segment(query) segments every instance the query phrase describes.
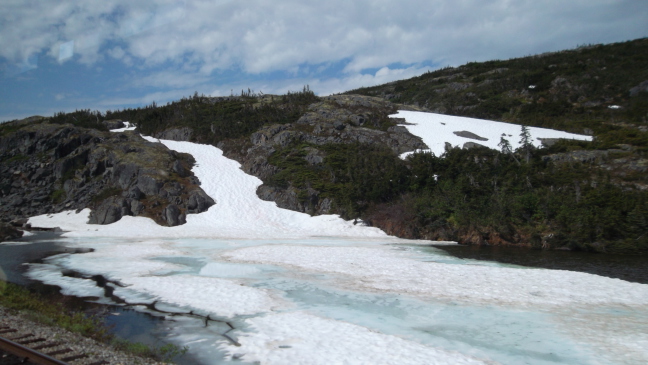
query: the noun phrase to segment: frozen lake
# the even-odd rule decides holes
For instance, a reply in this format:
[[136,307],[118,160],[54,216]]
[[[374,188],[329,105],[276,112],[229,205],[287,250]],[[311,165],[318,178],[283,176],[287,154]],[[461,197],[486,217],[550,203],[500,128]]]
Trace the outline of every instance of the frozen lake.
[[[191,354],[205,364],[225,363],[233,358],[270,364],[301,363],[440,363],[567,364],[636,364],[648,361],[648,318],[646,285],[577,272],[526,268],[487,262],[455,258],[438,249],[377,239],[320,238],[284,240],[202,239],[142,240],[86,238],[68,240],[66,245],[73,247],[94,247],[96,252],[57,255],[40,264],[31,265],[29,275],[47,283],[61,286],[65,295],[96,296],[106,303],[112,302],[89,276],[100,274],[114,282],[115,294],[129,303],[155,304],[155,308],[167,312],[198,314],[203,317],[167,314],[167,340],[182,346],[189,346]],[[74,270],[89,279],[61,275],[64,270]]]
[[[579,272],[528,268],[492,262],[456,258],[423,242],[394,239],[378,229],[351,223],[333,215],[314,217],[277,208],[275,204],[258,199],[255,192],[261,181],[242,172],[238,163],[222,156],[222,152],[215,147],[184,142],[160,141],[175,151],[191,153],[197,161],[193,171],[216,204],[204,213],[188,216],[186,225],[164,228],[143,217],[126,217],[108,226],[86,225],[89,210],[30,218],[31,225],[66,229],[65,245],[72,248],[93,248],[93,253],[62,253],[30,267],[27,274],[32,278],[61,287],[64,294],[95,298],[104,303],[124,302],[167,317],[166,340],[190,348],[190,353],[203,364],[218,364],[232,361],[267,364],[630,364],[648,363],[648,285]],[[474,121],[418,114],[404,116],[426,130],[433,130],[432,126],[458,122],[452,129],[464,132]],[[106,288],[99,287],[92,276],[107,278]],[[482,126],[481,135],[500,126],[492,123],[491,128]]]

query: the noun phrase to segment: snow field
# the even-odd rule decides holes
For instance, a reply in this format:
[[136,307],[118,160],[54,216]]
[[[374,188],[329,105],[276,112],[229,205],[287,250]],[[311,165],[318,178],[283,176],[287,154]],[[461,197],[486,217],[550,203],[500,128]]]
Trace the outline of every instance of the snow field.
[[[403,125],[412,134],[421,137],[424,142],[436,156],[441,156],[445,151],[445,143],[447,142],[454,146],[462,147],[467,142],[473,142],[493,149],[500,150],[499,144],[502,136],[508,140],[513,150],[520,147],[520,142],[521,125],[478,119],[431,113],[408,111],[399,111],[389,117],[404,118],[408,124]],[[591,141],[592,137],[543,128],[528,127],[532,144],[537,147],[541,146],[540,138],[556,138],[575,139],[587,141]],[[458,136],[452,132],[468,131],[480,137],[489,139],[485,141]],[[400,156],[404,158],[414,152],[406,152]]]

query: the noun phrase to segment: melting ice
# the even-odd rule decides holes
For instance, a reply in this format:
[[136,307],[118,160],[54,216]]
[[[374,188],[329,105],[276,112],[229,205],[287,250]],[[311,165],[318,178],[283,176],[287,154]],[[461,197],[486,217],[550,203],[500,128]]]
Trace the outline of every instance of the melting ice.
[[[86,225],[88,210],[33,217],[29,222],[35,226],[58,226],[70,232],[65,234],[68,246],[94,248],[93,252],[57,255],[31,267],[29,275],[44,282],[61,286],[66,294],[96,297],[105,302],[118,299],[168,316],[167,340],[190,347],[190,352],[204,364],[238,361],[268,364],[491,364],[635,364],[648,362],[648,286],[577,272],[525,268],[453,258],[438,251],[418,248],[415,242],[389,237],[379,230],[347,222],[336,216],[314,217],[277,208],[274,203],[259,200],[254,193],[261,181],[242,172],[238,163],[224,158],[218,148],[184,142],[160,141],[172,149],[193,154],[197,162],[193,170],[200,179],[204,190],[218,202],[208,212],[188,216],[185,226],[162,228],[146,218],[126,217],[108,226]],[[105,277],[114,297],[108,297],[90,278],[95,274]],[[62,274],[70,269],[80,274],[73,277]]]

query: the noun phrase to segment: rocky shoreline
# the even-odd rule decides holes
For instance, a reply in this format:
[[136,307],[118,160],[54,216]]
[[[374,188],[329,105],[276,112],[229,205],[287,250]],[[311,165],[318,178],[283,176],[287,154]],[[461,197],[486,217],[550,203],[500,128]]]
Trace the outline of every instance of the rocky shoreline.
[[[81,359],[73,362],[80,365],[89,364],[98,361],[103,360],[112,365],[129,365],[133,364],[150,365],[162,365],[167,363],[157,361],[152,359],[135,356],[116,349],[111,346],[59,328],[44,325],[30,320],[26,315],[0,307],[0,327],[6,326],[18,330],[17,334],[32,334],[38,337],[49,339],[54,339],[65,344],[60,347],[66,347],[78,352],[90,355],[88,359]],[[12,364],[11,360],[12,356],[0,351],[0,364]],[[10,336],[3,335],[10,339],[10,337],[17,337],[20,335]]]

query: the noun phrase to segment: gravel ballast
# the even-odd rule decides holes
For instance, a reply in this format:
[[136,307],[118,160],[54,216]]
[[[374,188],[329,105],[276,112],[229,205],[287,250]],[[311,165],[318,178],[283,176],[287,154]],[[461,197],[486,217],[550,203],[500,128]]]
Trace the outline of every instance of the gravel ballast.
[[[69,348],[76,353],[85,353],[89,357],[70,362],[70,364],[78,365],[84,365],[103,360],[112,365],[122,364],[125,365],[137,364],[146,365],[167,364],[165,363],[146,358],[138,357],[115,349],[109,345],[82,336],[62,329],[41,324],[28,319],[25,315],[5,308],[0,307],[0,327],[9,327],[18,331],[0,335],[9,340],[30,334],[36,338],[40,337],[62,343],[60,346],[48,348],[47,351],[55,351],[59,349]],[[0,351],[0,365],[6,365],[21,362],[13,362],[15,357]]]

